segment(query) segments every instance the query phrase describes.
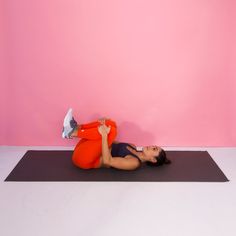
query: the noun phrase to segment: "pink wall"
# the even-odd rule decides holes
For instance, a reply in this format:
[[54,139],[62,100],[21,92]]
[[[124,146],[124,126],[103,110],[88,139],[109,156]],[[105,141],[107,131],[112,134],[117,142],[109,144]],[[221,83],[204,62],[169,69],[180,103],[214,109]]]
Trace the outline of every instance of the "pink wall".
[[236,63],[236,26],[235,1],[231,0],[115,0],[80,0],[43,0],[39,1],[23,0],[4,1],[4,24],[0,28],[7,42],[1,41],[1,48],[7,50],[4,59],[0,61],[1,73],[1,99],[5,97],[8,102],[2,102],[0,122],[1,128],[0,145],[55,145],[74,146],[79,140],[65,140],[61,138],[62,123],[66,111],[71,106],[74,110],[74,116],[79,123],[85,123],[103,116],[112,117],[118,124],[118,140],[132,142],[138,145],[156,144],[162,146],[236,146]]
[[7,142],[6,137],[6,129],[7,119],[6,121],[7,113],[6,115],[7,109],[6,111],[7,105],[6,97],[7,93],[7,80],[8,82],[7,72],[6,65],[7,67],[5,49],[6,49],[5,44],[6,46],[5,38],[6,34],[4,28],[5,24],[4,19],[4,9],[3,0],[0,0],[0,110],[0,145],[3,144]]

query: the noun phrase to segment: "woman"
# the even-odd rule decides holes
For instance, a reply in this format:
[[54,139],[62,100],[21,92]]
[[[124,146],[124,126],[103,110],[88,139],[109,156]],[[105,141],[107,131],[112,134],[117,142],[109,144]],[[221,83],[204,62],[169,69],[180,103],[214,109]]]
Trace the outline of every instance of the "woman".
[[124,170],[134,170],[141,166],[142,163],[145,163],[149,166],[158,166],[171,163],[171,161],[167,159],[165,151],[160,146],[153,146],[137,147],[133,144],[115,141],[115,137],[117,136],[117,127],[115,122],[108,118],[100,118],[99,120],[85,124],[78,124],[72,115],[72,109],[70,108],[65,117],[63,126],[62,135],[63,138],[69,138],[78,137],[82,139],[77,144],[73,152],[72,160],[75,165],[83,169],[100,168],[109,168],[111,167]]

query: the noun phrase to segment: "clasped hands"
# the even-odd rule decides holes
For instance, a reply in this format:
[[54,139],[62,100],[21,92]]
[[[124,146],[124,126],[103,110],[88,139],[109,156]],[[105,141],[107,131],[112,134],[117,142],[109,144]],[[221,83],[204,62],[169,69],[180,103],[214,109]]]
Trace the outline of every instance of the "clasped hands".
[[[106,120],[110,119],[109,118],[103,117],[97,120],[99,121],[101,125],[99,126],[98,127],[98,132],[102,135],[100,136],[105,136],[109,134],[111,127],[112,126],[106,126],[105,121]],[[134,147],[134,149],[128,146],[125,147],[134,154],[136,155],[140,155],[139,154],[136,150],[135,145],[130,145]]]
[[105,121],[109,119],[109,118],[104,117],[102,118],[101,118],[97,121],[99,121],[101,125],[98,126],[98,132],[102,135],[100,136],[105,136],[109,134],[111,127],[112,126],[106,126]]

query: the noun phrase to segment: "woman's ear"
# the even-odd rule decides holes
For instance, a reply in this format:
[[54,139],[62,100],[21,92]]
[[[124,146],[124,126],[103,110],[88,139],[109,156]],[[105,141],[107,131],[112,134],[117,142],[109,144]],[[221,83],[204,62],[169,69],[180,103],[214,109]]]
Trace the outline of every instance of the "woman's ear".
[[156,157],[155,159],[154,157],[152,160],[153,163],[156,163],[157,161]]

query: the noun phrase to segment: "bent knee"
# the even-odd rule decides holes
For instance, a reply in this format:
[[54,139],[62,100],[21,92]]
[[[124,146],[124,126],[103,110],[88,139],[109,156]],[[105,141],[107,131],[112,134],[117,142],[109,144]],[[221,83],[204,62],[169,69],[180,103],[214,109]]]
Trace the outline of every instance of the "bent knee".
[[110,120],[106,120],[106,125],[110,125],[115,128],[117,128],[117,125],[115,121],[111,119]]

